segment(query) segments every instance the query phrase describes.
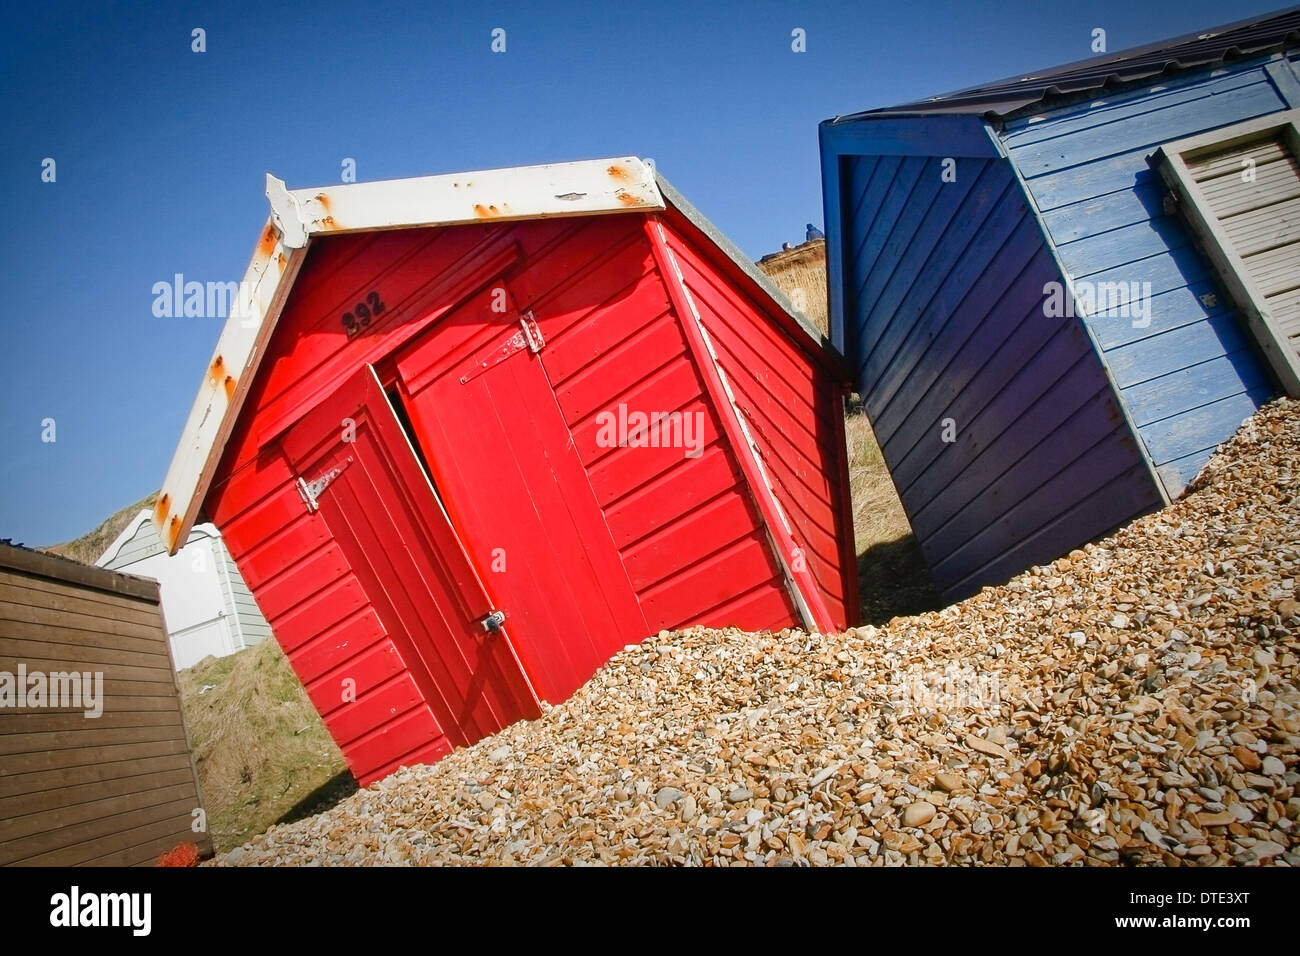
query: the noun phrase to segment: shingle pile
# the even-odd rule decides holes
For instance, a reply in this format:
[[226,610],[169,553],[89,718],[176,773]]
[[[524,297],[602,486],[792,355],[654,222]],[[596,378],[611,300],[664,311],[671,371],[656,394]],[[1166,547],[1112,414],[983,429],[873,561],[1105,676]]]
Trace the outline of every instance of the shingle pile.
[[1279,401],[1262,410],[1209,465],[1187,498],[1103,540],[946,610],[834,635],[697,630],[661,634],[622,652],[569,701],[429,767],[405,768],[321,815],[272,830],[218,860],[228,864],[922,864],[1300,864],[1297,744],[1300,740],[1300,606],[1294,591],[1300,563],[1300,403]]

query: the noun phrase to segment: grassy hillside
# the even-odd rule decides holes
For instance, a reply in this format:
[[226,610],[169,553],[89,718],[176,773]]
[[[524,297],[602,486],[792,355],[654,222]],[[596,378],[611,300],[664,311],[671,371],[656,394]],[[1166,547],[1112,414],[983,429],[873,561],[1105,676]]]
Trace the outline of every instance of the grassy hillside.
[[52,553],[88,564],[93,564],[143,508],[152,508],[158,497],[158,493],[154,492],[141,500],[118,511],[101,523],[97,528],[78,538],[65,543],[51,546],[41,549]]
[[274,638],[265,640],[254,647],[220,659],[209,658],[178,674],[189,737],[214,846],[220,851],[236,846],[276,822],[287,822],[324,808],[357,788],[343,758]]

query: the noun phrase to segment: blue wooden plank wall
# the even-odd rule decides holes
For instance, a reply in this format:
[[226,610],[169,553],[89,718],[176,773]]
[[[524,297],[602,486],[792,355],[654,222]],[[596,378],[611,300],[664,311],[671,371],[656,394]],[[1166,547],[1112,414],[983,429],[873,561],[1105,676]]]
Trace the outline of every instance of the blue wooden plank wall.
[[[956,182],[943,183],[939,157],[865,156],[849,159],[844,175],[847,350],[874,432],[937,586],[952,600],[1062,554],[1161,504],[1158,491],[1085,330],[1077,319],[1044,317],[1043,285],[1060,279],[1043,234],[1008,163],[1002,159],[958,158]],[[944,442],[944,421],[951,418],[956,441]]]
[[[1139,284],[1136,311],[1123,295],[1119,307],[1086,318],[1170,498],[1178,496],[1220,444],[1276,390],[1243,321],[1233,310],[1181,217],[1165,214],[1161,178],[1146,160],[1161,144],[1288,108],[1259,62],[1071,106],[1008,123],[1002,140],[1025,181],[1065,268],[1076,282]],[[1144,310],[1141,283],[1150,283],[1149,313]]]

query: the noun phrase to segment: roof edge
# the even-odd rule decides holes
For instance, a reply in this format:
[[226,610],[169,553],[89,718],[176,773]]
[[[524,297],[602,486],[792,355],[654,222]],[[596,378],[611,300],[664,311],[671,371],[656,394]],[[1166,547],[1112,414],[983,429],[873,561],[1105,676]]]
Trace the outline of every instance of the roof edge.
[[753,261],[694,206],[656,169],[655,175],[658,186],[666,201],[681,213],[723,252],[783,310],[792,318],[813,343],[821,348],[837,362],[843,363],[844,358],[828,336],[815,327],[803,313],[798,310],[779,287]]

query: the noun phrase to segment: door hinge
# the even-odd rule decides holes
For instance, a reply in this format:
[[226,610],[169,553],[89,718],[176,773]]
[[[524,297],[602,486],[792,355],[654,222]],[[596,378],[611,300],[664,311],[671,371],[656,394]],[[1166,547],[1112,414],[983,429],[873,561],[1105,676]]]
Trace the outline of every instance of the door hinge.
[[505,611],[500,610],[493,610],[479,621],[480,625],[486,633],[494,634],[499,632],[506,619]]
[[306,505],[309,512],[316,512],[318,508],[318,501],[320,496],[332,481],[354,460],[350,456],[344,461],[309,483],[300,476],[297,480],[298,490]]
[[519,319],[520,329],[516,331],[501,345],[492,350],[486,358],[475,357],[464,370],[460,380],[461,385],[467,383],[516,353],[526,349],[535,354],[540,352],[545,346],[545,341],[531,310],[524,310]]

